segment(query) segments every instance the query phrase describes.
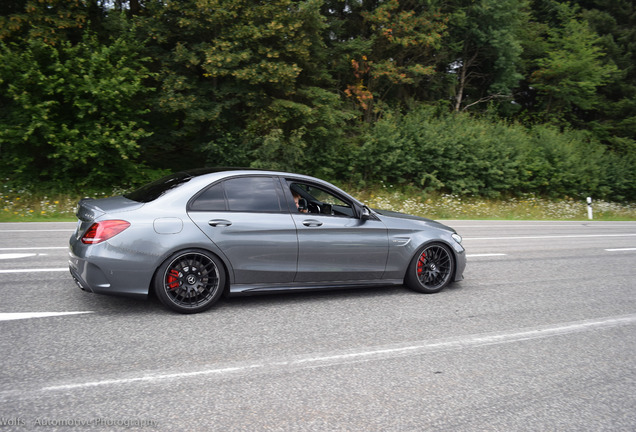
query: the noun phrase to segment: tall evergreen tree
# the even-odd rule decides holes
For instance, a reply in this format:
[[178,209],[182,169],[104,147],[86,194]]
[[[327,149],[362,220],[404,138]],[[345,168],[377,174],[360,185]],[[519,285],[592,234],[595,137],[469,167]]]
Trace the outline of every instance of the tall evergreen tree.
[[[324,141],[324,147],[342,130],[338,96],[329,91],[329,77],[326,71],[322,33],[324,25],[317,0],[296,1],[282,0],[267,2],[248,0],[190,0],[181,2],[156,3],[148,8],[153,19],[141,19],[154,43],[153,51],[161,61],[158,100],[156,114],[168,128],[162,148],[170,153],[170,147],[198,157],[175,158],[170,162],[177,167],[206,160],[211,164],[249,165],[253,163],[291,168],[302,166],[304,150],[309,141]],[[258,152],[263,144],[268,150]]]
[[530,77],[530,84],[538,90],[538,96],[541,101],[542,112],[549,118],[561,117],[564,121],[575,122],[582,112],[592,110],[597,107],[599,102],[598,89],[609,81],[616,68],[613,64],[604,61],[604,53],[601,48],[599,36],[591,30],[587,22],[578,19],[574,10],[563,4],[558,6],[562,24],[548,29],[547,40],[547,51],[544,57],[537,59],[536,64],[537,68]]
[[609,82],[599,89],[600,99],[597,109],[592,113],[586,119],[601,138],[613,148],[619,151],[624,151],[628,147],[636,153],[636,7],[631,0],[580,0],[576,3],[582,8],[582,16],[591,26],[600,37],[599,46],[603,48],[606,58],[618,67],[619,72],[611,76]]
[[450,28],[450,37],[446,42],[445,54],[441,58],[445,63],[441,64],[440,69],[444,68],[455,77],[452,91],[454,111],[462,111],[480,103],[492,100],[511,100],[513,90],[522,78],[521,71],[521,62],[523,31],[529,20],[527,1],[511,0],[457,0],[446,4],[451,17]]
[[18,42],[30,39],[38,39],[50,45],[56,45],[65,41],[76,43],[80,41],[84,32],[88,27],[91,21],[95,24],[103,17],[103,6],[99,0],[5,0],[0,7],[0,41],[9,42]]
[[426,93],[427,83],[435,73],[436,53],[442,45],[442,39],[446,33],[448,20],[434,1],[410,0],[405,1],[390,0],[386,1],[326,1],[322,11],[328,18],[329,30],[327,44],[330,48],[334,62],[333,72],[349,101],[363,112],[366,121],[370,122],[377,118],[383,106],[399,104],[404,106],[409,102],[417,99]]

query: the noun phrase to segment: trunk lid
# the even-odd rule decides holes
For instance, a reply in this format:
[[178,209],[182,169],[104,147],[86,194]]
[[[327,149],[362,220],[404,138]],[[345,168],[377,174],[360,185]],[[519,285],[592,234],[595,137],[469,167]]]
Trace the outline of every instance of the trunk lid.
[[118,212],[116,213],[135,210],[143,206],[143,203],[131,200],[122,196],[118,196],[101,199],[85,198],[79,201],[77,208],[76,215],[78,219],[84,222],[91,222],[107,213]]
[[76,215],[78,219],[78,223],[74,238],[79,239],[82,235],[93,223],[97,219],[109,213],[118,213],[135,210],[142,207],[145,204],[120,196],[100,199],[85,198],[79,201],[76,211]]

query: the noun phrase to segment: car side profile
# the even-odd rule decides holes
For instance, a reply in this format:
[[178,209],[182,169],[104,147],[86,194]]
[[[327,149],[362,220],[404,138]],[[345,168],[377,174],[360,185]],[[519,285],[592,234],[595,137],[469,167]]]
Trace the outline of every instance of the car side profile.
[[82,199],[77,208],[78,226],[70,241],[69,270],[80,289],[95,293],[146,297],[153,291],[165,306],[180,313],[196,313],[208,309],[224,294],[241,295],[275,291],[332,289],[365,286],[405,285],[414,290],[426,293],[438,292],[452,282],[462,280],[466,259],[460,236],[451,228],[429,219],[381,210],[373,210],[332,184],[310,176],[281,172],[238,169],[203,169],[175,173],[125,195],[102,199]]

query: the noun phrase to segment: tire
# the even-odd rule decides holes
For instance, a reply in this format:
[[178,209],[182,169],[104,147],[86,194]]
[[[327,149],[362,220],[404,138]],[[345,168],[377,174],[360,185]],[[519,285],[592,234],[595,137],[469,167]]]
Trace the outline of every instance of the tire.
[[435,243],[426,246],[415,255],[409,265],[405,278],[405,285],[409,288],[416,291],[424,293],[435,293],[440,291],[446,287],[452,280],[455,270],[455,263],[453,254],[448,247],[442,244]]
[[222,262],[215,256],[201,250],[192,249],[178,252],[165,261],[156,271],[154,279],[154,288],[158,298],[166,307],[180,313],[189,314],[205,311],[217,302],[224,290],[226,277]]

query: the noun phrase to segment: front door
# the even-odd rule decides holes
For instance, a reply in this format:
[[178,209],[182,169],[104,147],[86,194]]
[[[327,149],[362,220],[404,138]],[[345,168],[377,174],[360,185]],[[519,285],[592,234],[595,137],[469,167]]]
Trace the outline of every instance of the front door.
[[388,252],[388,233],[383,223],[377,220],[361,220],[352,203],[342,196],[325,187],[296,181],[289,184],[291,189],[307,206],[292,214],[298,233],[299,254],[298,259],[298,271],[295,280],[299,282],[330,282],[380,279],[384,274]]

